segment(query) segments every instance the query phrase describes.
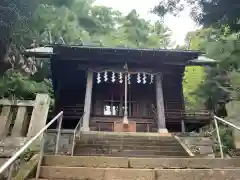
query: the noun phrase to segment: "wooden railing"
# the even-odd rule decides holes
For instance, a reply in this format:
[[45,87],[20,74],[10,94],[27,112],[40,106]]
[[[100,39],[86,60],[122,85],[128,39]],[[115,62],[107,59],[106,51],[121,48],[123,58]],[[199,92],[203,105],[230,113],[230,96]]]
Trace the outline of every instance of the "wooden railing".
[[189,111],[185,110],[187,111],[181,110],[165,109],[165,114],[166,118],[177,119],[181,118],[186,119],[200,119],[211,118],[211,114],[210,112],[206,110],[194,111]]
[[[77,105],[72,105],[64,106],[57,110],[65,112],[64,113],[64,118],[68,119],[72,120],[70,119],[75,119],[73,120],[81,118],[84,112],[84,105],[82,104],[75,104]],[[50,116],[51,118],[55,116],[55,114],[49,114],[49,118]]]

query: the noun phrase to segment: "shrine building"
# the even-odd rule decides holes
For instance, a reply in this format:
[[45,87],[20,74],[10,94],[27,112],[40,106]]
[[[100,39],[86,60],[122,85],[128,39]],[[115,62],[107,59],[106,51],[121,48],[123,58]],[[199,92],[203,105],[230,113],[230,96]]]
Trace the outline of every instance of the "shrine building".
[[80,118],[82,117],[82,125],[83,131],[140,132],[183,132],[197,130],[211,121],[211,116],[209,112],[205,110],[194,112],[185,111],[182,80],[186,66],[197,65],[209,65],[213,61],[206,58],[202,60],[200,52],[190,51],[159,49],[139,49],[80,46],[55,45],[51,47],[38,48],[25,51],[25,54],[32,55],[39,57],[50,58],[51,66],[51,76],[53,84],[55,103],[54,111],[57,113],[62,110],[64,111],[63,128],[70,129],[74,129]]

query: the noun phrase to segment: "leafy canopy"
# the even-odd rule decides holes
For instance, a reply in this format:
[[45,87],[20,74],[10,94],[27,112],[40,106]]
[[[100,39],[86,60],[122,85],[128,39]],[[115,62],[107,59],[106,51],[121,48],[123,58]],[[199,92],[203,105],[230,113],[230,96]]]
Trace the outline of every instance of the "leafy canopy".
[[191,8],[191,16],[194,20],[200,24],[205,26],[206,27],[213,27],[218,28],[224,26],[222,25],[227,25],[234,31],[239,31],[240,29],[240,2],[237,0],[162,0],[164,1],[160,1],[158,5],[154,8],[153,12],[157,14],[162,17],[168,13],[172,14],[177,15],[182,11],[187,8]]

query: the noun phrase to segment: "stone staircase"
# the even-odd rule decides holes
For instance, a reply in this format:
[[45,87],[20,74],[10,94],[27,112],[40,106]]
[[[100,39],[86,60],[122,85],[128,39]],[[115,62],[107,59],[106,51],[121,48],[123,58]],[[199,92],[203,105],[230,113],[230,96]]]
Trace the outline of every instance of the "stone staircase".
[[40,171],[40,179],[49,180],[47,179],[58,180],[97,180],[238,180],[240,176],[240,163],[239,159],[229,159],[189,158],[139,158],[117,157],[91,156],[44,156]]
[[170,134],[161,135],[158,133],[129,133],[123,132],[125,133],[103,132],[86,132],[80,136],[81,138],[76,141],[75,150],[75,155],[82,156],[102,156],[125,157],[155,157],[153,158],[162,157],[189,157],[189,155],[182,145],[178,142],[176,138]]
[[[236,180],[240,179],[240,163],[239,159],[198,158],[189,156],[179,141],[178,138],[170,134],[146,133],[128,133],[88,132],[89,133],[84,132],[76,142],[75,156],[55,155],[45,155],[41,161],[39,179],[42,180],[123,180]],[[34,173],[32,170],[25,179],[29,179],[34,178]],[[100,151],[100,148],[109,150],[106,151]]]

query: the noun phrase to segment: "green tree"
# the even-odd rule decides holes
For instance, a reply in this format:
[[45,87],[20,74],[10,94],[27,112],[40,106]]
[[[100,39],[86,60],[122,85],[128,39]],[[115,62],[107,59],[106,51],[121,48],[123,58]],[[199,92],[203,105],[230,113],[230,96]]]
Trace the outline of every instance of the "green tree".
[[204,51],[208,57],[217,60],[217,64],[213,67],[209,68],[206,68],[206,75],[198,90],[196,92],[198,96],[205,100],[206,104],[208,108],[213,110],[218,111],[219,104],[224,104],[237,97],[238,81],[237,83],[236,77],[238,77],[239,67],[239,55],[240,50],[238,34],[233,34],[226,32],[225,33],[219,32],[218,36],[213,36],[215,37],[207,40],[208,41],[203,42],[204,46]]
[[237,0],[182,0],[184,1],[176,0],[163,0],[154,8],[153,12],[157,14],[162,17],[168,13],[172,14],[177,15],[186,8],[191,8],[191,16],[194,20],[200,24],[205,26],[206,27],[213,27],[218,28],[224,26],[222,25],[227,25],[232,29],[230,30],[239,31],[240,29],[239,19],[240,15],[240,10],[239,1]]
[[[153,48],[166,47],[170,46],[170,37],[171,33],[167,27],[161,22],[151,23],[139,17],[138,13],[134,10],[125,16],[120,12],[108,7],[93,5],[93,0],[34,0],[30,2],[26,8],[21,9],[21,3],[29,3],[24,1],[19,4],[13,0],[11,1],[4,1],[4,7],[10,7],[11,2],[16,4],[17,12],[17,16],[12,19],[4,19],[5,17],[0,17],[1,22],[5,22],[10,23],[8,35],[2,43],[5,48],[1,55],[7,60],[9,67],[0,66],[0,70],[1,74],[0,79],[2,90],[0,95],[6,97],[13,95],[19,98],[30,97],[29,93],[32,95],[38,91],[51,93],[51,84],[49,80],[49,64],[45,61],[41,59],[23,57],[21,53],[25,48],[34,47],[54,43],[71,45],[90,44],[94,44],[99,46],[124,47],[140,47],[145,48],[149,47]],[[26,17],[23,21],[20,17]],[[31,87],[29,90],[23,87]]]
[[183,90],[185,102],[185,108],[188,110],[198,111],[201,110],[206,109],[203,98],[199,97],[195,92],[199,89],[201,84],[205,77],[205,71],[204,67],[198,66],[188,66],[190,67],[186,67],[185,70],[183,82]]

